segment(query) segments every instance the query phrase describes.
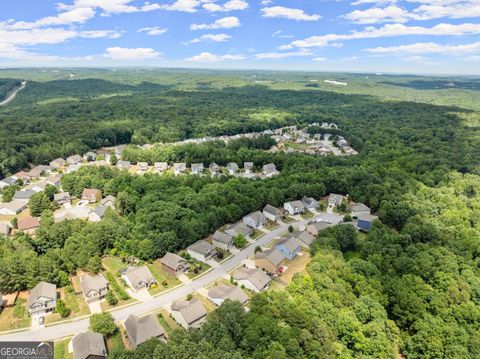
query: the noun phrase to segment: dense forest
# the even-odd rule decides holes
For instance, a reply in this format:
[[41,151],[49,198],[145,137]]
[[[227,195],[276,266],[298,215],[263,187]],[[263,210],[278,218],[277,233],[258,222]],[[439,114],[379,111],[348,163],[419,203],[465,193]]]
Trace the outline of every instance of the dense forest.
[[21,85],[21,81],[20,80],[12,79],[0,79],[0,102],[5,99],[10,92],[17,87]]
[[300,154],[268,153],[269,138],[185,146],[158,145],[147,151],[128,145],[124,156],[133,161],[175,161],[217,163],[253,161],[257,167],[273,161],[281,171],[280,176],[262,181],[227,177],[213,179],[207,176],[133,176],[115,169],[86,167],[61,179],[64,189],[78,196],[85,187],[101,188],[104,193],[116,195],[119,214],[111,212],[99,223],[72,221],[53,223],[49,207],[43,210],[41,227],[34,241],[26,234],[2,240],[0,247],[0,291],[29,288],[42,279],[62,284],[76,269],[98,270],[101,255],[135,256],[146,261],[182,248],[247,213],[261,208],[267,203],[275,205],[306,195],[318,198],[331,192],[347,194],[354,200],[368,204],[382,220],[365,236],[359,236],[346,225],[323,231],[312,248],[313,257],[306,274],[296,276],[285,291],[263,293],[253,298],[250,312],[244,314],[235,303],[226,303],[212,314],[201,330],[175,332],[167,344],[151,341],[134,351],[116,352],[114,358],[396,358],[399,351],[407,358],[480,358],[480,188],[478,125],[471,122],[478,114],[470,109],[403,101],[389,101],[370,96],[337,93],[314,89],[276,90],[263,85],[216,88],[203,85],[194,91],[182,91],[172,85],[111,83],[95,80],[36,82],[24,90],[15,105],[1,110],[2,170],[5,174],[28,164],[106,144],[169,141],[206,135],[231,134],[297,124],[335,121],[360,155],[347,157],[322,157]]

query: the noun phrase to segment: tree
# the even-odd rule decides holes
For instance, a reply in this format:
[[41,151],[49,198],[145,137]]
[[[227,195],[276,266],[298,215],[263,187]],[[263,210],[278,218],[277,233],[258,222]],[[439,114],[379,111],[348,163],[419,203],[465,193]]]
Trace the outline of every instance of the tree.
[[245,236],[241,234],[236,234],[238,235],[234,237],[234,245],[238,248],[244,248],[248,243],[248,242],[245,237]]
[[66,305],[64,301],[62,300],[57,300],[56,303],[55,311],[60,314],[61,317],[64,318],[68,317],[70,315],[71,311]]
[[100,333],[106,337],[110,337],[112,335],[117,331],[117,327],[115,323],[114,319],[111,313],[107,312],[103,313],[99,313],[93,314],[90,318],[90,323],[89,327],[90,331]]
[[36,217],[41,215],[43,211],[48,209],[52,209],[52,204],[45,193],[44,192],[40,192],[35,194],[30,198],[29,203],[29,207],[31,215]]
[[106,301],[109,305],[114,306],[118,303],[118,299],[117,298],[112,290],[108,290],[108,291],[105,297]]
[[291,233],[294,231],[294,227],[291,225],[289,225],[288,228],[288,232]]
[[114,166],[117,164],[118,160],[118,159],[115,153],[112,153],[110,156],[110,163],[113,167]]

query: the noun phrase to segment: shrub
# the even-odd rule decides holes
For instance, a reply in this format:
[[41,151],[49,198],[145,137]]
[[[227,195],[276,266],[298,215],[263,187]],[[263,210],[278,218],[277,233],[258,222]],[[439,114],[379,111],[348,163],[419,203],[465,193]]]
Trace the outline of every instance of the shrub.
[[92,332],[96,332],[102,334],[107,337],[111,336],[117,331],[117,327],[115,323],[114,319],[111,313],[107,312],[94,314],[90,317],[90,323],[89,328]]

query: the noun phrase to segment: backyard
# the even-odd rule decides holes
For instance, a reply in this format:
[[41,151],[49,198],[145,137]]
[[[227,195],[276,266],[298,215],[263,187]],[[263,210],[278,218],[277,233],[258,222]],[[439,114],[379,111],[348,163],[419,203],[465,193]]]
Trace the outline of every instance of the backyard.
[[16,300],[14,305],[3,309],[0,314],[0,331],[4,331],[21,328],[25,328],[30,326],[31,322],[26,305],[28,294],[27,292],[22,292]]
[[176,323],[165,309],[162,309],[157,315],[160,324],[164,329],[169,336],[171,334],[173,330],[180,328],[180,326]]

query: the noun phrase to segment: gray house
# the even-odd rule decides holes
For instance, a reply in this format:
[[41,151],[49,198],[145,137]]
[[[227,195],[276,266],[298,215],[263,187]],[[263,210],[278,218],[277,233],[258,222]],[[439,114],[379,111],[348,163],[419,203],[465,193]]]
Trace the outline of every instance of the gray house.
[[71,203],[71,198],[69,193],[67,192],[62,192],[54,194],[54,202],[58,205],[62,205],[67,203]]
[[188,270],[189,266],[188,262],[183,258],[173,253],[168,252],[161,260],[162,267],[164,271],[173,276],[177,277],[182,274]]
[[218,173],[220,169],[219,165],[213,162],[209,165],[209,169],[212,175],[218,174]]
[[246,237],[252,235],[254,231],[251,227],[247,226],[243,221],[240,221],[236,223],[231,225],[226,228],[225,233],[226,233],[234,237],[240,234]]
[[214,257],[217,253],[214,246],[204,240],[200,240],[187,247],[187,252],[191,257],[196,259],[202,262],[205,262]]
[[264,208],[262,212],[265,217],[269,220],[273,222],[276,222],[282,219],[283,215],[281,210],[269,204],[267,204]]
[[239,167],[238,167],[237,163],[233,162],[229,162],[226,167],[230,175],[233,175],[238,172]]
[[225,233],[218,230],[212,235],[212,245],[219,248],[226,250],[230,250],[233,246],[234,242],[232,236],[226,233]]
[[82,157],[80,155],[76,154],[71,156],[70,156],[66,158],[66,160],[67,164],[71,165],[81,163],[82,161]]
[[129,170],[130,166],[131,168],[131,163],[128,161],[122,160],[118,160],[116,165],[117,167],[118,168],[122,170]]
[[173,166],[174,174],[177,175],[184,173],[186,170],[186,163],[182,162],[180,163],[174,163]]
[[161,325],[159,324],[158,320],[154,314],[150,314],[143,317],[139,317],[132,315],[129,316],[124,323],[125,330],[127,335],[127,339],[131,347],[134,348],[151,338],[165,339],[165,332]]
[[328,205],[331,207],[339,207],[342,203],[343,199],[343,195],[337,194],[333,194],[333,193],[329,195],[328,200]]
[[73,359],[99,359],[107,357],[107,352],[104,340],[103,335],[99,333],[89,332],[85,332],[77,334],[72,338]]
[[57,285],[45,282],[40,282],[32,289],[30,291],[27,305],[30,315],[41,315],[45,314],[54,310],[56,306],[57,294],[56,290],[56,286]]
[[157,283],[157,282],[151,273],[147,266],[140,266],[138,267],[129,267],[125,270],[121,271],[121,276],[125,281],[128,286],[135,292],[145,288],[149,288],[153,285]]
[[301,200],[304,206],[307,210],[315,210],[318,208],[319,204],[319,202],[313,198],[311,197],[309,197],[303,196]]
[[208,314],[203,304],[198,299],[194,298],[190,300],[179,300],[172,303],[171,308],[171,314],[176,321],[185,328],[199,328],[205,321]]
[[254,163],[252,162],[244,162],[244,169],[245,173],[251,173],[254,167]]
[[305,212],[305,207],[302,201],[297,200],[297,201],[286,202],[284,205],[284,210],[288,212],[291,215],[296,215]]
[[349,206],[348,208],[350,212],[352,217],[358,217],[363,215],[367,215],[371,214],[371,210],[369,207],[362,203],[354,203],[352,202]]
[[276,169],[276,165],[272,163],[264,165],[262,169],[264,174],[267,178],[270,177],[272,177],[278,175],[280,172]]
[[15,192],[13,199],[18,200],[29,200],[33,195],[38,193],[32,190],[19,190]]
[[49,166],[55,169],[58,169],[66,166],[67,162],[62,158],[58,158],[53,160],[49,163]]
[[85,275],[81,277],[80,281],[80,285],[85,299],[87,303],[91,303],[102,299],[106,296],[108,289],[108,284],[106,280],[102,274],[98,274],[93,276],[89,275]]
[[191,166],[191,170],[192,174],[198,175],[202,173],[204,169],[204,167],[203,163],[192,163]]
[[210,288],[208,292],[208,298],[214,303],[219,306],[227,299],[240,302],[241,304],[245,304],[248,302],[249,298],[241,288],[237,287],[228,285],[221,283],[217,285]]
[[243,217],[243,223],[252,228],[257,229],[261,228],[265,225],[267,220],[265,216],[262,212],[258,211],[254,211],[256,212],[251,213],[246,216]]
[[233,274],[233,278],[237,281],[239,285],[251,290],[255,292],[259,292],[267,288],[271,281],[271,277],[267,275],[264,271],[260,269],[253,268],[239,267]]

